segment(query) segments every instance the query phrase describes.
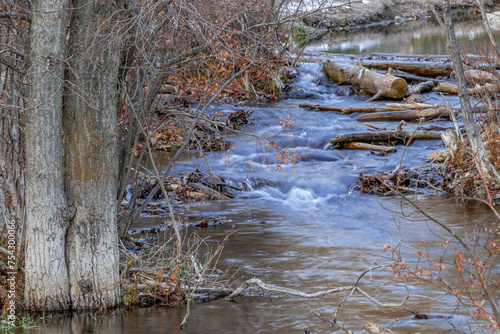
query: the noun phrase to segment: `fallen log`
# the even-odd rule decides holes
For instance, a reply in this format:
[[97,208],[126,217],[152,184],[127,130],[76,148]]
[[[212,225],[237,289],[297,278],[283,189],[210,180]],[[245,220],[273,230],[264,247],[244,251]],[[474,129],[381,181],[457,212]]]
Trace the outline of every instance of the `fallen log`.
[[421,140],[441,140],[441,132],[425,131],[381,131],[379,132],[367,132],[347,134],[339,134],[334,138],[330,140],[331,145],[332,144],[354,142],[361,142],[384,141],[405,141],[410,139]]
[[408,91],[409,94],[422,94],[430,92],[435,86],[434,82],[432,81],[424,81],[426,82],[422,82],[416,85],[410,85]]
[[496,93],[500,92],[500,85],[498,84],[486,84],[484,85],[475,87],[468,90],[469,94],[470,95],[474,95],[478,94],[483,95],[487,95],[492,93]]
[[452,71],[452,63],[433,61],[415,61],[393,60],[363,60],[362,62],[363,66],[371,69],[386,70],[390,68],[422,76],[442,76],[450,74]]
[[428,120],[443,117],[449,118],[449,113],[447,107],[436,108],[422,109],[401,111],[389,112],[373,113],[364,115],[360,115],[357,120],[361,122],[378,121],[413,121]]
[[[444,59],[451,60],[451,57],[448,55],[435,55],[413,54],[414,55],[406,54],[384,53],[371,53],[370,56],[374,57],[395,58],[412,59],[410,58],[431,59]],[[473,55],[469,54],[465,56],[475,61],[481,61],[489,63],[498,63],[498,58],[493,56]]]
[[396,147],[388,146],[377,145],[369,144],[361,142],[348,142],[345,147],[346,149],[355,150],[363,150],[378,151],[388,153],[393,153],[397,152],[397,148]]
[[480,70],[468,69],[470,70],[468,70],[464,72],[468,83],[470,84],[485,83],[494,83],[498,81],[498,77],[497,77],[492,73]]
[[[188,184],[190,187],[195,189],[199,191],[203,194],[215,199],[219,199],[220,200],[230,198],[226,195],[222,194],[217,191],[210,188],[199,183],[192,182]],[[194,195],[196,199],[198,195]],[[196,193],[191,193],[194,194]]]
[[[487,84],[473,88],[469,88],[468,91],[469,95],[484,94],[496,93],[500,92],[500,84],[493,84],[487,83]],[[439,83],[433,90],[436,92],[448,93],[449,94],[457,95],[458,93],[457,85],[449,83]]]
[[444,106],[441,104],[433,104],[413,103],[386,103],[385,105],[389,108],[396,108],[396,110],[409,109],[421,109],[436,108]]
[[335,111],[340,112],[343,114],[349,114],[358,112],[365,113],[379,112],[388,111],[395,111],[400,110],[400,108],[386,107],[387,108],[373,107],[359,107],[355,108],[351,107],[350,108],[330,106],[326,106],[307,104],[300,104],[299,107],[309,108],[313,110],[331,111]]
[[365,92],[373,95],[370,99],[370,101],[376,100],[380,97],[384,97],[396,99],[400,99],[404,97],[408,90],[407,82],[403,79],[392,75],[390,71],[384,75],[368,69],[341,61],[334,61],[328,60],[323,63],[323,70],[326,76],[331,80],[340,83],[350,82],[360,93]]
[[411,74],[409,74],[399,71],[396,70],[392,72],[395,75],[409,81],[418,81],[422,82],[431,81],[436,84],[440,82],[448,82],[447,80],[432,78],[419,76]]
[[386,53],[371,53],[370,56],[375,57],[379,57],[392,58],[390,57],[397,58],[407,58],[405,59],[412,58],[433,59],[450,59],[450,56],[446,55],[434,55],[414,54],[406,54]]
[[457,95],[458,93],[458,89],[456,84],[439,82],[441,83],[436,84],[438,85],[432,90],[436,92],[449,93],[447,94]]

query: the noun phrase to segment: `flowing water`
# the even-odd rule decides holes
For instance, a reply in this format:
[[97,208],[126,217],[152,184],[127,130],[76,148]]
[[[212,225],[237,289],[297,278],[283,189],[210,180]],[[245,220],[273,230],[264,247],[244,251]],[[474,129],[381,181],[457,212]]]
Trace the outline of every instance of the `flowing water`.
[[[271,137],[301,157],[296,163],[283,165],[278,172],[274,165],[275,154],[261,141],[252,136],[232,135],[232,152],[188,156],[176,166],[175,174],[181,175],[196,168],[207,170],[207,160],[210,172],[238,181],[253,178],[269,180],[268,186],[241,193],[236,199],[178,208],[181,220],[198,220],[226,216],[231,222],[206,228],[190,227],[185,231],[189,236],[194,231],[213,248],[229,233],[240,230],[227,241],[217,267],[232,274],[240,281],[255,277],[267,283],[307,292],[313,292],[353,283],[362,272],[372,266],[391,262],[389,251],[382,252],[384,245],[397,244],[402,238],[409,247],[402,250],[409,260],[415,260],[416,249],[423,247],[422,239],[426,241],[432,256],[438,256],[443,252],[439,245],[443,237],[448,237],[443,230],[429,224],[416,214],[403,218],[394,212],[403,210],[407,216],[412,211],[397,198],[385,198],[349,191],[349,187],[357,181],[362,167],[370,171],[392,171],[403,159],[403,167],[414,167],[426,164],[426,155],[443,147],[441,141],[419,141],[408,147],[398,146],[398,152],[387,156],[378,156],[366,151],[330,150],[329,140],[339,134],[366,130],[366,126],[356,121],[357,114],[343,115],[333,112],[315,112],[299,107],[300,103],[326,104],[345,107],[366,105],[366,97],[336,96],[337,86],[324,80],[317,84],[322,74],[320,64],[302,64],[299,68],[300,76],[293,85],[296,97],[261,107],[252,107],[255,123],[244,130],[256,136]],[[243,296],[231,302],[222,299],[193,305],[188,323],[182,331],[178,328],[186,309],[138,309],[125,313],[121,312],[96,319],[75,318],[63,321],[54,331],[84,333],[302,333],[305,325],[313,333],[332,333],[330,322],[341,296],[331,295],[315,299],[308,299],[277,293],[271,293],[267,296]],[[381,308],[359,294],[355,294],[343,306],[338,315],[338,322],[349,329],[360,331],[366,323],[371,322],[386,326],[396,333],[449,333],[454,326],[467,330],[467,319],[461,311],[455,314],[455,305],[449,297],[435,302],[420,298],[411,298],[406,306],[421,313],[447,316],[418,321],[408,312],[399,308]],[[492,218],[487,210],[474,204],[464,204],[447,195],[431,193],[412,197],[430,214],[458,233],[463,234],[465,224],[489,222]],[[386,270],[367,275],[363,281],[367,290],[383,303],[399,303],[405,295],[404,288],[390,282],[390,272]],[[437,288],[423,284],[411,287],[411,293],[436,297],[442,292]],[[229,113],[246,107],[217,106],[214,111]],[[156,217],[140,220],[136,226],[160,223]],[[376,126],[394,128],[395,124],[373,122]],[[441,102],[437,96],[431,95],[425,103]],[[292,120],[293,124],[285,131],[283,124]],[[160,157],[158,163],[167,164]],[[388,283],[376,291],[377,286]]]

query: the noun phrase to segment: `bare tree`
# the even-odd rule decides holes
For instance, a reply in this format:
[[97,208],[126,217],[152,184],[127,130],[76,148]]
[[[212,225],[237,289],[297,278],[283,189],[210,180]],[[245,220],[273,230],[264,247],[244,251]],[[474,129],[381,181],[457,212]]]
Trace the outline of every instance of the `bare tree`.
[[[283,17],[279,10],[286,2],[275,8],[272,0],[246,1],[203,1],[199,0],[161,1],[143,0],[91,1],[36,0],[26,3],[26,8],[14,6],[15,1],[2,1],[0,23],[7,21],[10,25],[0,26],[1,42],[9,47],[0,52],[0,106],[8,117],[0,119],[3,137],[0,143],[0,212],[5,220],[15,219],[20,227],[26,223],[25,264],[25,307],[34,310],[97,309],[117,306],[120,298],[118,262],[117,206],[124,196],[126,185],[137,176],[133,163],[141,134],[149,138],[159,95],[167,84],[177,85],[181,93],[201,103],[188,120],[180,121],[186,149],[197,122],[217,96],[235,94],[245,97],[259,90],[271,96],[273,81],[278,81],[284,49],[279,47],[283,36],[283,22],[295,20],[291,15]],[[119,225],[123,235],[143,208],[132,199]],[[177,120],[175,110],[167,108],[165,122]],[[146,130],[138,131],[138,124],[145,125]]]
[[70,37],[66,38],[67,19],[70,12],[67,1],[34,1],[31,10],[32,23],[30,35],[28,107],[26,111],[26,188],[27,224],[25,296],[27,308],[37,310],[90,309],[116,306],[119,301],[118,251],[116,223],[117,140],[118,70],[121,47],[119,42],[110,40],[112,29],[124,13],[120,2],[95,3],[86,1],[74,1],[71,11]]
[[456,39],[453,20],[451,14],[451,0],[443,0],[443,17],[441,18],[434,7],[429,4],[436,18],[445,32],[447,40],[447,47],[450,51],[457,83],[459,97],[460,101],[463,120],[467,135],[469,145],[477,168],[480,174],[484,174],[487,180],[500,179],[499,175],[488,159],[488,155],[473,112],[470,101],[470,97],[468,93],[466,79],[462,62],[460,48]]

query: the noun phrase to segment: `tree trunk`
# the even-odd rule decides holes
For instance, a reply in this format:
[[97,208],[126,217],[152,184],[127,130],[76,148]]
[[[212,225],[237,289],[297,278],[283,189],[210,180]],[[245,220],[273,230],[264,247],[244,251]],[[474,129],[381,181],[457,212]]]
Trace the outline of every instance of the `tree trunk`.
[[26,221],[25,286],[25,303],[27,308],[33,310],[64,310],[70,308],[70,298],[65,249],[65,241],[69,218],[64,190],[63,167],[62,120],[63,71],[62,62],[65,51],[65,34],[67,11],[67,2],[62,0],[34,0],[32,13],[30,56],[31,64],[27,64],[27,68],[32,67],[28,77],[26,121],[25,129],[26,137],[25,173],[26,177]]
[[114,307],[119,303],[118,244],[116,221],[116,207],[118,164],[117,141],[117,102],[119,97],[117,83],[120,60],[120,43],[113,40],[113,29],[123,12],[114,1],[95,3],[83,0],[76,0],[74,4],[74,19],[69,40],[69,53],[68,88],[65,99],[64,124],[66,161],[68,172],[66,183],[68,201],[76,210],[76,214],[70,222],[66,251],[72,303],[73,309],[90,309]]
[[[476,119],[472,110],[469,94],[467,89],[465,76],[459,49],[454,29],[454,24],[451,16],[450,1],[444,0],[444,10],[442,26],[445,30],[447,38],[447,47],[450,51],[457,83],[458,93],[460,101],[463,120],[467,136],[478,171],[488,179],[500,179],[499,175],[489,161],[487,152],[477,126]],[[436,15],[438,19],[440,18]]]

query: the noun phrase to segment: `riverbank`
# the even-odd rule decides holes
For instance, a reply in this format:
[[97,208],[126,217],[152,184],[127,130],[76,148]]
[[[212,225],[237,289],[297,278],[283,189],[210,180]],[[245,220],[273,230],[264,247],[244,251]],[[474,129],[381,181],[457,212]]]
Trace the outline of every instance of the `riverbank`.
[[[324,33],[339,31],[350,31],[372,27],[386,25],[392,22],[403,22],[413,20],[417,20],[434,19],[427,0],[371,0],[373,1],[353,2],[352,4],[336,8],[310,16],[304,19],[304,23],[308,26],[319,29]],[[461,20],[471,19],[480,16],[474,0],[465,0],[458,2],[454,2],[452,6],[455,17]],[[488,0],[485,4],[490,11],[500,6],[492,0]],[[430,0],[430,3],[439,7],[440,0]]]

